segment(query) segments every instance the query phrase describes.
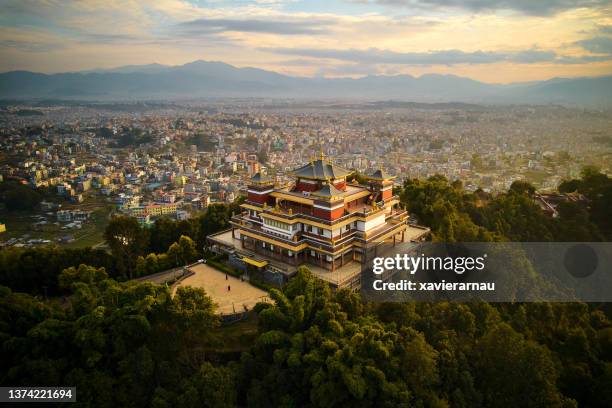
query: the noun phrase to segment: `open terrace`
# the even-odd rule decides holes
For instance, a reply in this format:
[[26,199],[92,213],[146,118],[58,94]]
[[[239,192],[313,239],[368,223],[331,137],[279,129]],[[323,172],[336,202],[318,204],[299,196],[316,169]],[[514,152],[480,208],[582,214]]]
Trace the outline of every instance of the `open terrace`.
[[267,299],[268,294],[263,290],[253,286],[248,282],[224,273],[206,264],[198,264],[189,268],[194,274],[186,278],[177,284],[174,288],[174,293],[181,286],[202,287],[213,300],[217,306],[217,312],[221,314],[232,314],[236,312],[242,312],[246,309],[251,310],[257,303]]

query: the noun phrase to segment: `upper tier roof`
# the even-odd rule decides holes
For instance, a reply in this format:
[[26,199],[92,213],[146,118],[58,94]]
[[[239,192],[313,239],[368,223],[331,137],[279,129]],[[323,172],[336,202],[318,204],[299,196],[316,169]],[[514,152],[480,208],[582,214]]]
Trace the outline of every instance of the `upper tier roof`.
[[395,178],[395,176],[391,176],[387,174],[382,168],[377,170],[371,175],[365,177],[369,179],[372,180],[390,180]]
[[344,193],[335,187],[330,183],[329,183],[327,184],[326,184],[320,189],[312,193],[313,197],[314,196],[324,197],[327,198],[339,197]]
[[294,170],[290,173],[294,176],[300,178],[323,180],[343,178],[352,173],[352,172],[343,168],[336,166],[329,162],[325,161],[323,157],[313,161],[301,167]]

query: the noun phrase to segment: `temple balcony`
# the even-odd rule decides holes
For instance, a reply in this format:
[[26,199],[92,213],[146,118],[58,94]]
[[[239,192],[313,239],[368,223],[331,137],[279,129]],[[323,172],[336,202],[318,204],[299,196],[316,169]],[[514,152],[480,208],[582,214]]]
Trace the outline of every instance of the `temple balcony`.
[[356,239],[360,239],[360,232],[354,229],[340,233],[332,238],[323,236],[312,232],[302,231],[297,231],[293,236],[292,240],[263,228],[261,225],[250,221],[248,218],[244,218],[240,216],[234,216],[231,220],[232,226],[236,228],[250,233],[265,239],[277,241],[289,245],[294,248],[298,248],[301,244],[308,244],[309,248],[321,249],[330,252],[334,252]]

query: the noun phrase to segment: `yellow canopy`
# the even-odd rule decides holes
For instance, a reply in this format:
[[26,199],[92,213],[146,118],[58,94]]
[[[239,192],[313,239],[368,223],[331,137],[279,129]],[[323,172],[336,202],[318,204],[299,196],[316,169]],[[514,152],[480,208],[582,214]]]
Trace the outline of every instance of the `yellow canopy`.
[[266,261],[258,261],[247,257],[243,257],[242,260],[247,263],[257,267],[259,268],[264,267],[269,263]]

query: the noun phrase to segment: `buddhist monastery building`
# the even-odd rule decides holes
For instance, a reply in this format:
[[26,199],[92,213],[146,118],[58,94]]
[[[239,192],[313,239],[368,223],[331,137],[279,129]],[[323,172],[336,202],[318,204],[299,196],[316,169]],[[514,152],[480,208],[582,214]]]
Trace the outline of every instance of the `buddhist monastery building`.
[[336,166],[322,154],[319,158],[290,172],[295,181],[288,186],[280,186],[267,176],[257,173],[250,181],[245,202],[241,206],[242,212],[233,216],[231,220],[232,229],[208,237],[208,242],[215,251],[228,253],[234,265],[255,268],[263,273],[266,280],[281,284],[287,281],[296,271],[298,266],[305,265],[318,277],[327,281],[333,287],[359,288],[361,271],[364,264],[375,255],[377,246],[381,244],[421,240],[430,233],[427,228],[407,225],[408,214],[400,205],[398,197],[393,194],[393,178],[380,169],[367,177],[367,185],[346,182],[352,172]]

